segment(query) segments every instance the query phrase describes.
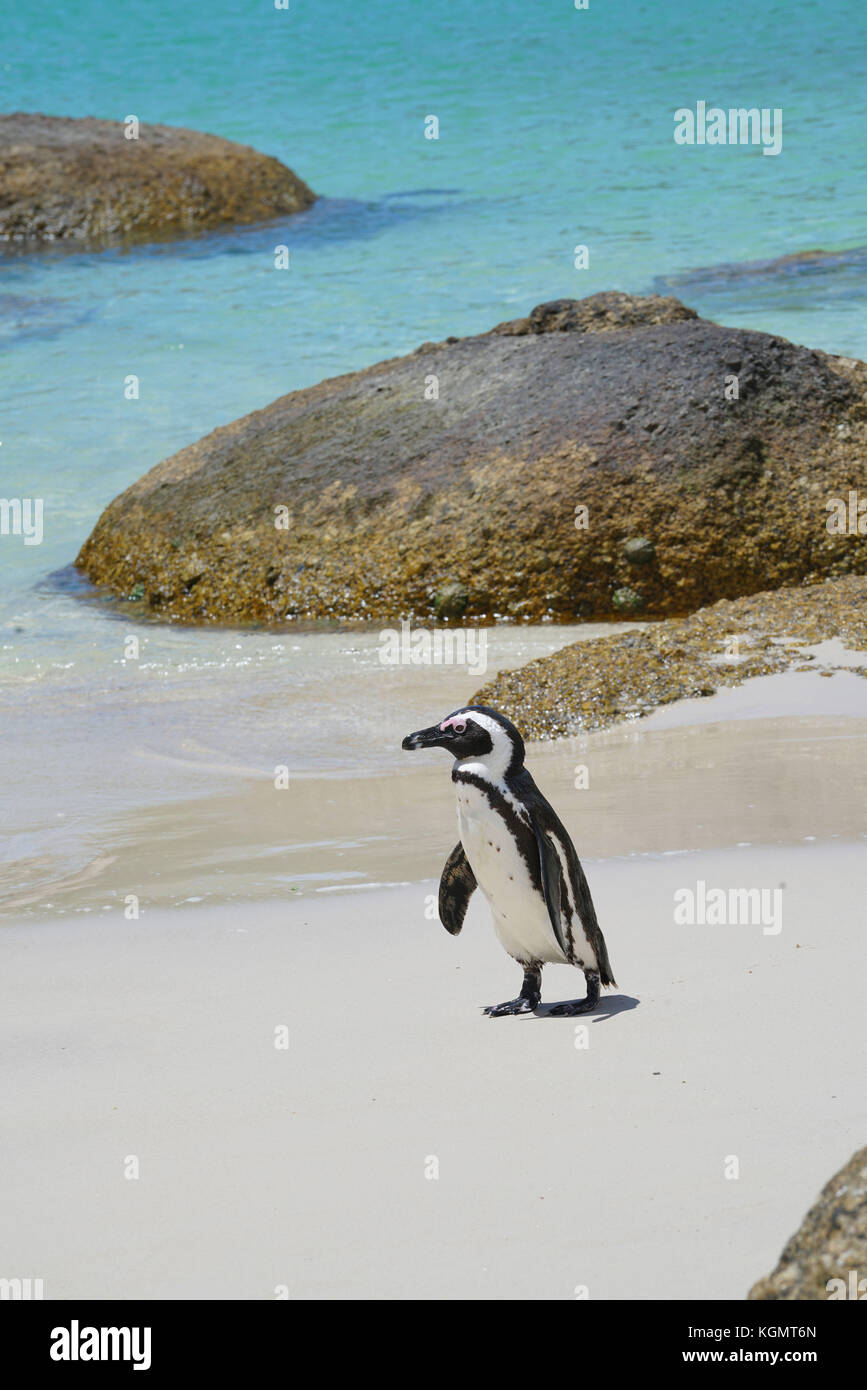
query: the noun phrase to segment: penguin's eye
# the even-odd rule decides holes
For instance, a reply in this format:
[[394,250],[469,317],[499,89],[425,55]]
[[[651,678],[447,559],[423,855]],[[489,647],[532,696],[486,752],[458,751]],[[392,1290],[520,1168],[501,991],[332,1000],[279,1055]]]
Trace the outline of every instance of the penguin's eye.
[[453,728],[456,734],[463,734],[466,730],[466,722],[462,721],[454,721]]

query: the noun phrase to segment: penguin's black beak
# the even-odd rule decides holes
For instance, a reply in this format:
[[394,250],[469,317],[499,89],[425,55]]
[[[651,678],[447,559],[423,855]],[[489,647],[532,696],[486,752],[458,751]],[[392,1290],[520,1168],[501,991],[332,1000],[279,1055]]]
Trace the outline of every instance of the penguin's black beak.
[[412,751],[425,748],[440,747],[448,747],[452,736],[452,730],[442,730],[438,724],[407,735],[402,742],[402,749],[406,751]]

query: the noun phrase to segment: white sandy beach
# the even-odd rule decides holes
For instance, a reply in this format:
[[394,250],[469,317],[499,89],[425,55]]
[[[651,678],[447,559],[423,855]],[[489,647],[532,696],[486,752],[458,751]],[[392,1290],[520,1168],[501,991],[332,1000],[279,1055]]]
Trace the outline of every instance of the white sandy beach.
[[[52,922],[50,913],[2,928],[7,1001],[2,1022],[5,1110],[2,1275],[44,1279],[46,1297],[271,1299],[282,1285],[292,1298],[459,1298],[600,1299],[741,1297],[772,1264],[821,1186],[864,1140],[863,926],[866,891],[864,679],[845,673],[774,677],[578,741],[530,747],[527,763],[562,814],[583,856],[619,984],[586,1021],[540,1017],[488,1020],[479,1008],[516,994],[520,972],[499,947],[478,894],[457,940],[425,914],[443,860],[455,837],[447,758],[432,754],[380,781],[372,800],[380,822],[370,843],[362,843],[359,787],[335,794],[334,831],[345,830],[346,881],[308,879],[295,894],[287,845],[287,890],[242,901],[244,874],[238,867],[231,902],[146,907],[140,920],[127,922],[99,876],[109,911]],[[760,925],[675,925],[673,894],[702,880],[709,886],[782,889],[782,930],[766,934]],[[160,851],[168,877],[191,858],[149,820],[123,869]],[[542,979],[546,1003],[583,993],[580,974],[549,966]],[[221,810],[209,828],[209,863],[232,859],[231,824]],[[243,837],[256,793],[239,785],[234,834]],[[590,767],[590,789],[571,786],[577,761]],[[279,1027],[288,1027],[288,1048],[274,1047]],[[123,1176],[135,1155],[140,1177]]]

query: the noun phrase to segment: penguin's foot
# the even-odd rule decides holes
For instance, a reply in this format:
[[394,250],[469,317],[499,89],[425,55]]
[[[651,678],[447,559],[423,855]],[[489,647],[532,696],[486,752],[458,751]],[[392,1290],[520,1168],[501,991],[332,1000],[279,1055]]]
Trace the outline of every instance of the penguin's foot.
[[598,1003],[598,998],[594,1000],[589,996],[584,999],[564,1002],[553,1006],[547,1011],[549,1016],[569,1017],[592,1011]]
[[532,1013],[535,1007],[533,1000],[523,996],[494,1006],[487,1006],[482,1010],[486,1015],[492,1017],[497,1017],[515,1015],[527,1013]]
[[529,964],[521,962],[524,968],[524,975],[521,993],[518,998],[498,1005],[485,1007],[483,1012],[490,1017],[497,1017],[532,1013],[540,1001],[541,993],[541,965],[533,962]]
[[585,971],[585,978],[588,992],[586,997],[581,1000],[568,1001],[555,1005],[548,1010],[549,1016],[566,1017],[571,1017],[592,1011],[599,1004],[600,990],[600,977],[597,971]]

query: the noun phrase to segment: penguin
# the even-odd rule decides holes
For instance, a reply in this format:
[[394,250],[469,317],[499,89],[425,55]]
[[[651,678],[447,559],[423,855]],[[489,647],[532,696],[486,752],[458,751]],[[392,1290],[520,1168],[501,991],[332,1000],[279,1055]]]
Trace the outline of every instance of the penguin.
[[452,781],[455,785],[460,839],[444,865],[439,888],[439,916],[449,934],[459,934],[472,893],[479,885],[492,910],[495,932],[502,946],[523,969],[523,985],[518,998],[483,1009],[492,1018],[533,1012],[541,1001],[541,970],[545,963],[571,964],[584,971],[587,997],[558,1004],[548,1011],[556,1016],[576,1016],[597,1007],[601,986],[616,985],[584,872],[567,831],[524,765],[525,747],[519,730],[499,712],[484,706],[471,705],[454,711],[439,723],[404,737],[401,748],[410,751],[440,746],[453,755]]

